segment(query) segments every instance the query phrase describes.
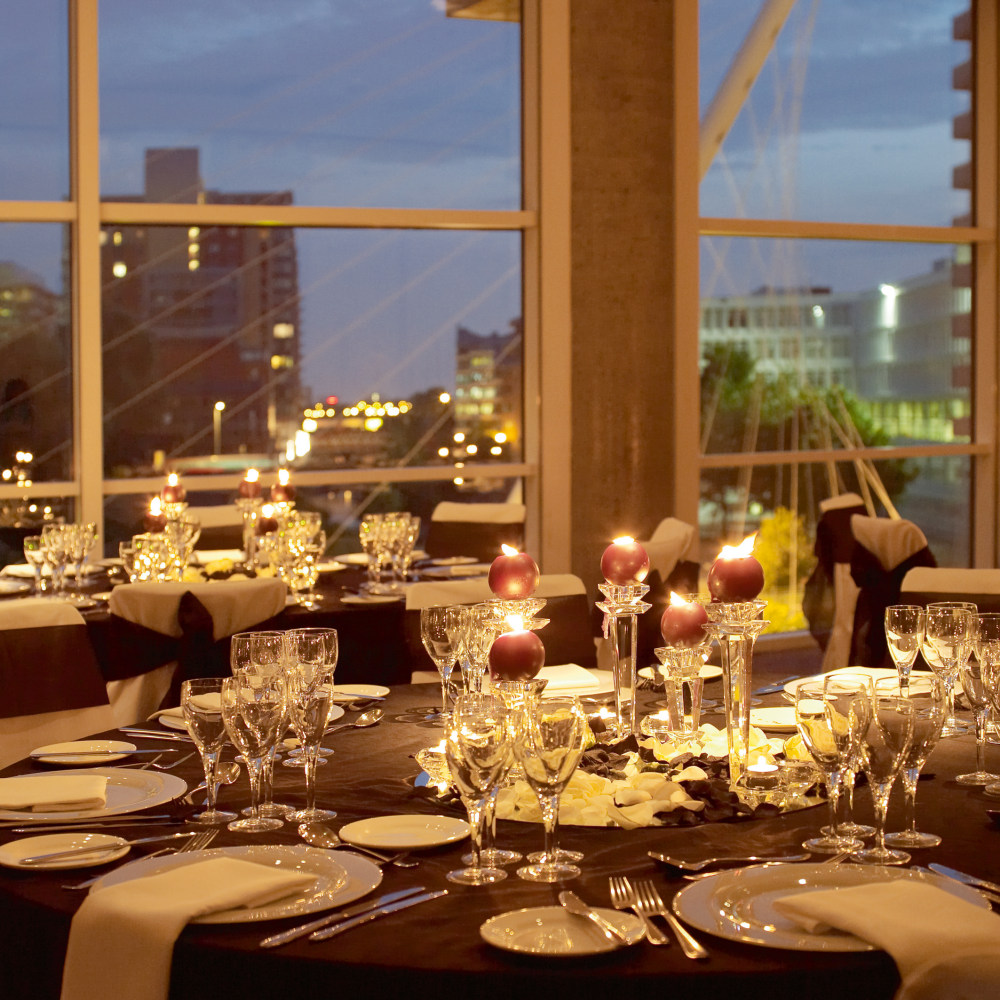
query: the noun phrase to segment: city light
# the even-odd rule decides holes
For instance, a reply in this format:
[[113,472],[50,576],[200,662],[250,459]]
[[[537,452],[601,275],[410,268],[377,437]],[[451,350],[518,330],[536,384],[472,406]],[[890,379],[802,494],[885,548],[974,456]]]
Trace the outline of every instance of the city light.
[[112,267],[112,272],[115,277],[122,278],[127,274],[127,265],[123,262],[115,262]]
[[442,404],[447,405],[451,400],[451,396],[448,392],[443,392],[438,396],[439,400]]

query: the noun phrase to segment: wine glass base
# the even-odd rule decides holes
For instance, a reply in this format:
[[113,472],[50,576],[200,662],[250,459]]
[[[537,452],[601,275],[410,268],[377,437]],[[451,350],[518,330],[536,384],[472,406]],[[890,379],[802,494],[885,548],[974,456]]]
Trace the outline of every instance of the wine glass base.
[[281,820],[265,818],[246,818],[233,821],[228,824],[227,829],[245,833],[257,833],[270,832],[281,828],[283,824]]
[[[285,820],[295,807],[288,805],[273,802],[269,802],[261,805],[258,813],[262,818],[274,820]],[[241,815],[249,817],[253,815],[253,811],[251,807],[246,807],[241,810]]]
[[322,822],[336,817],[337,813],[332,810],[315,808],[297,810],[289,814],[287,818],[290,822],[305,823]]
[[983,786],[998,782],[1000,782],[1000,775],[984,772],[973,772],[956,776],[954,780],[958,784],[966,786]]
[[892,866],[905,865],[911,860],[911,856],[905,851],[888,849],[881,849],[876,846],[859,851],[852,855],[852,860],[858,863],[882,866]]
[[[874,827],[868,825],[851,822],[838,824],[837,835],[854,839],[860,839],[862,840],[875,834],[876,831]],[[834,835],[829,825],[821,827],[821,833],[826,837],[830,837]]]
[[[522,860],[523,856],[518,852],[511,850],[496,848],[482,850],[480,857],[481,862],[485,867],[495,868],[516,863]],[[470,852],[462,856],[462,864],[471,865],[473,858]]]
[[547,883],[551,883],[573,879],[581,876],[581,871],[577,866],[558,862],[543,862],[521,867],[517,871],[518,877],[527,881]]
[[864,848],[863,842],[855,838],[836,836],[838,837],[824,836],[826,837],[812,838],[807,840],[802,843],[803,848],[811,853],[828,854],[854,853]]
[[987,785],[983,790],[985,795],[991,798],[1000,798],[1000,782],[995,784]]
[[[297,756],[293,757],[290,756],[280,763],[282,767],[305,768],[305,758]],[[323,766],[327,764],[327,760],[325,759],[325,755],[320,755],[316,762],[318,766]]]
[[217,810],[207,810],[189,817],[186,822],[204,825],[219,825],[230,822],[237,819],[238,815],[234,812],[215,809]]
[[459,884],[476,886],[495,883],[508,878],[507,872],[499,868],[477,867],[469,867],[450,871],[445,875],[448,880]]
[[947,723],[943,726],[939,738],[943,738],[968,735],[972,732],[974,728],[954,719],[951,723]]
[[544,851],[534,852],[528,855],[526,860],[533,865],[538,865],[543,863],[547,860],[551,860],[558,864],[563,863],[573,864],[582,861],[585,855],[581,852],[562,848],[556,848],[552,857],[547,856]]
[[900,831],[888,834],[884,838],[887,845],[900,848],[912,849],[927,848],[937,846],[942,842],[942,838],[935,834],[916,831]]

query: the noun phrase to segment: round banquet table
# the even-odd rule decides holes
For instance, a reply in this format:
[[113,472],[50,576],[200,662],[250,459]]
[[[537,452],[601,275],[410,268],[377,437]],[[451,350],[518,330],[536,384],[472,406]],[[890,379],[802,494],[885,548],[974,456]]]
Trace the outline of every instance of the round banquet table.
[[[468,841],[420,853],[418,868],[385,867],[381,892],[413,886],[448,887],[449,895],[370,923],[320,944],[301,940],[271,951],[257,948],[260,938],[301,921],[292,919],[244,925],[187,926],[175,947],[170,996],[176,1000],[209,995],[215,1000],[246,1000],[251,997],[374,996],[507,998],[517,990],[580,997],[624,989],[641,996],[665,989],[671,998],[761,997],[767,1000],[846,997],[891,998],[899,982],[892,960],[882,952],[828,954],[756,947],[696,932],[711,953],[707,962],[690,962],[676,945],[654,947],[645,942],[601,956],[581,958],[535,958],[498,951],[479,938],[479,925],[494,915],[524,907],[553,904],[562,885],[531,885],[514,876],[491,887],[470,888],[446,882],[445,873],[458,866]],[[386,716],[380,726],[330,735],[326,743],[337,751],[319,773],[319,804],[338,810],[336,825],[376,815],[450,812],[413,789],[419,770],[411,754],[439,741],[441,728],[422,719],[416,708],[434,704],[439,689],[426,685],[395,687],[385,702]],[[632,830],[562,827],[559,842],[585,852],[582,877],[567,884],[590,903],[608,906],[608,875],[650,877],[668,900],[685,882],[672,878],[645,853],[652,848],[693,859],[717,853],[772,853],[795,848],[827,819],[825,806],[769,819],[688,827]],[[83,895],[60,887],[93,871],[27,873],[3,868],[0,872],[0,965],[5,997],[57,998],[70,920]],[[1000,881],[1000,830],[989,826],[983,792],[957,786],[951,778],[975,762],[971,736],[942,741],[931,757],[918,797],[918,825],[944,835],[942,846],[916,853],[915,864],[936,861]],[[543,830],[534,824],[500,822],[498,843],[525,852],[540,848]],[[292,826],[257,837],[222,831],[213,847],[251,843],[301,843]],[[275,769],[275,799],[299,804],[303,799],[299,769]],[[247,802],[246,778],[222,790],[220,803],[240,806]],[[174,771],[192,785],[200,779],[200,766],[193,758]],[[856,812],[870,817],[868,790],[859,788]],[[139,747],[170,745],[132,736]],[[33,768],[22,761],[4,773],[22,773]],[[895,794],[889,825],[900,817]],[[991,748],[991,763],[1000,766],[1000,750]],[[0,829],[4,841],[15,836]]]

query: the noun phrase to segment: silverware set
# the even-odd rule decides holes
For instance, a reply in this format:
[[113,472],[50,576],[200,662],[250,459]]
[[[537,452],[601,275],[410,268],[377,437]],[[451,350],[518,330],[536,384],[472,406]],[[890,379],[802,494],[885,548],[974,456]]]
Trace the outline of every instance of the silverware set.
[[618,910],[629,909],[642,919],[645,926],[647,940],[653,945],[665,945],[670,943],[670,938],[651,920],[655,916],[661,916],[667,923],[686,957],[695,961],[709,958],[707,951],[683,926],[665,904],[653,883],[647,880],[637,880],[634,885],[625,876],[610,876],[609,881],[609,890],[613,907]]

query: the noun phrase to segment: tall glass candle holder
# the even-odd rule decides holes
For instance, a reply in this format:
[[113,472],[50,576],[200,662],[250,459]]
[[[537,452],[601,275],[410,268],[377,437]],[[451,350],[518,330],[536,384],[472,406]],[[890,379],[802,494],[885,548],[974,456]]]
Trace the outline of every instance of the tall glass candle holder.
[[256,532],[256,520],[259,515],[263,502],[260,496],[253,497],[240,497],[236,499],[236,506],[243,518],[243,530],[242,534],[244,563],[247,569],[255,569],[257,545]]
[[764,601],[754,600],[742,602],[722,603],[704,603],[710,620],[704,627],[706,635],[717,640],[720,646],[724,696],[727,743],[730,771],[730,787],[738,788],[748,765],[749,740],[750,692],[752,672],[752,654],[756,638],[769,623],[759,617],[766,605]]
[[637,616],[647,611],[652,605],[641,600],[650,589],[643,583],[616,584],[604,582],[597,587],[605,597],[605,601],[597,603],[597,608],[604,613],[603,636],[611,640],[613,677],[615,698],[615,739],[621,740],[636,733],[635,701],[637,666]]
[[[665,693],[665,707],[671,732],[686,735],[699,731],[701,706],[704,681],[700,672],[708,658],[711,646],[707,642],[695,646],[671,645],[655,648],[654,652],[660,664],[659,672],[664,681]],[[686,684],[690,695],[691,715],[690,728],[686,722],[684,703],[684,688]]]

